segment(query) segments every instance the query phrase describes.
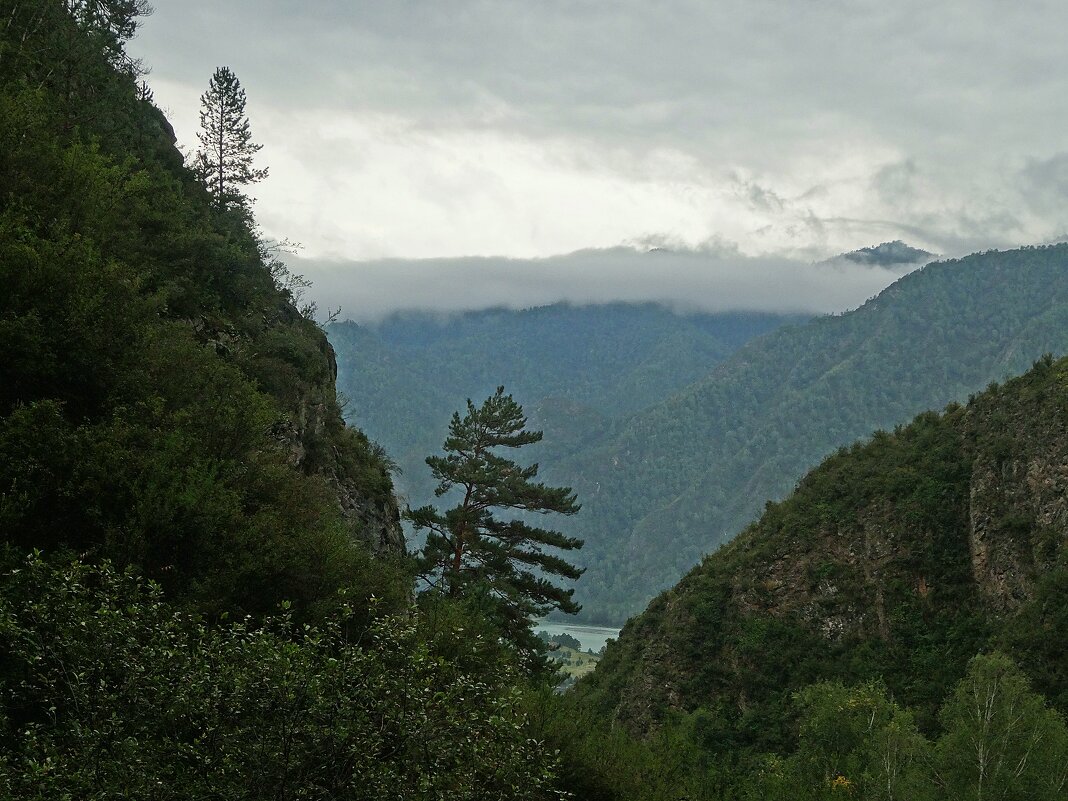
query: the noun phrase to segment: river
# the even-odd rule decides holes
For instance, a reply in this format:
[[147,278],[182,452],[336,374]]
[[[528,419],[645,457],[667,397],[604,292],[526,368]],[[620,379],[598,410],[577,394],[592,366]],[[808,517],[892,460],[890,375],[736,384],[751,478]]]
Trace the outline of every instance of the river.
[[591,650],[595,653],[599,652],[609,639],[616,639],[621,629],[557,623],[542,620],[535,624],[535,633],[544,631],[550,636],[565,633],[577,639],[581,644],[581,651]]

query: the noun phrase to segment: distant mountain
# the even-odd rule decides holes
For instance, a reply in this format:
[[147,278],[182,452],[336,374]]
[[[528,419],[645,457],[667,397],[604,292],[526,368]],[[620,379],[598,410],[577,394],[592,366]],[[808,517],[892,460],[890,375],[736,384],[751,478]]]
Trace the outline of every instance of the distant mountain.
[[658,304],[615,304],[580,306],[560,304],[523,310],[493,309],[446,316],[424,313],[396,314],[374,324],[337,323],[327,329],[339,362],[338,386],[349,402],[346,414],[386,448],[402,469],[396,485],[416,503],[431,502],[433,485],[423,459],[440,450],[450,416],[470,397],[478,401],[503,384],[523,406],[534,424],[545,429],[546,440],[535,453],[547,463],[558,453],[573,451],[609,422],[656,403],[702,377],[746,343],[785,324],[805,320],[805,316],[753,312],[680,315]]
[[863,248],[843,254],[839,258],[860,264],[885,267],[905,264],[925,262],[933,258],[935,254],[908,245],[900,240],[896,240],[875,246]]
[[[1011,654],[1055,707],[1068,710],[1068,666],[1062,654],[1068,631],[1064,602],[1068,579],[1068,360],[1042,359],[1029,373],[937,414],[927,412],[908,425],[834,454],[808,474],[785,502],[769,505],[758,522],[703,562],[627,624],[592,676],[579,683],[577,693],[640,733],[672,720],[685,728],[687,713],[709,749],[724,741],[756,752],[785,751],[795,736],[791,694],[816,681],[838,680],[848,685],[882,679],[897,702],[915,709],[922,729],[935,729],[935,711],[975,654],[995,647]],[[1058,254],[1040,251],[998,255],[999,264],[1022,259],[1043,261]],[[986,256],[939,268],[985,271],[996,259]]]
[[589,621],[617,622],[641,610],[648,600],[755,518],[767,499],[783,498],[805,472],[831,451],[879,428],[890,428],[924,410],[940,408],[1006,376],[1020,372],[1043,354],[1068,352],[1068,244],[981,254],[933,264],[907,275],[856,311],[783,328],[747,345],[705,377],[657,405],[606,426],[599,435],[544,463],[547,480],[574,485],[584,506],[573,527],[587,542],[580,559],[589,567],[575,592]]

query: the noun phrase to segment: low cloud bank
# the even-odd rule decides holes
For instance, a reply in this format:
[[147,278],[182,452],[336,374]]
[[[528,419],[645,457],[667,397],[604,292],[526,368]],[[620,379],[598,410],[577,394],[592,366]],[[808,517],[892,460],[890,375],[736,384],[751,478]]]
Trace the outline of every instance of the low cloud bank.
[[911,263],[882,266],[858,263],[842,258],[816,263],[770,257],[748,257],[733,252],[642,250],[622,248],[587,250],[544,259],[466,258],[350,262],[290,258],[291,268],[313,282],[308,294],[323,311],[341,308],[341,319],[372,321],[396,311],[413,310],[453,313],[492,307],[525,308],[565,301],[578,305],[618,302],[659,302],[682,312],[757,311],[831,313],[854,308],[921,264]]

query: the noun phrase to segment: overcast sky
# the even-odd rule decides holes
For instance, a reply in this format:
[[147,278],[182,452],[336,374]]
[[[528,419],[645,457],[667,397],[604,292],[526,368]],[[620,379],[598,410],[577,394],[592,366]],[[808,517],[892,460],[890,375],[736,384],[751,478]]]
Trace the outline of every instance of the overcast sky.
[[[807,265],[840,252],[895,239],[946,255],[1060,239],[1068,227],[1068,3],[1040,0],[878,0],[367,0],[153,0],[155,11],[130,49],[151,67],[150,83],[188,151],[195,150],[198,100],[216,66],[231,66],[248,92],[248,109],[270,178],[256,190],[258,218],[266,234],[302,242],[300,267],[353,279],[375,272],[365,262],[495,256],[529,260],[515,291],[555,254],[658,243],[700,253],[733,254],[742,273],[771,262]],[[505,280],[512,261],[467,259],[463,269],[478,265]],[[596,285],[611,285],[613,270],[604,265]],[[376,289],[400,297],[402,284]],[[435,259],[422,269],[439,272],[445,263]]]

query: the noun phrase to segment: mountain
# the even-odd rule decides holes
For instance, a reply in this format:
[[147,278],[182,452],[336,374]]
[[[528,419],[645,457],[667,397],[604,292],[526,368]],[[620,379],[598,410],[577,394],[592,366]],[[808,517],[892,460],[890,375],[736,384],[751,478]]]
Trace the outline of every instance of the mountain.
[[[322,331],[301,311],[299,278],[288,275],[258,231],[248,203],[229,193],[212,195],[185,163],[125,44],[148,6],[133,0],[69,3],[8,3],[0,27],[0,282],[0,798],[344,798],[449,799],[912,798],[1017,797],[1058,801],[1068,778],[1068,731],[1004,654],[976,657],[939,716],[945,733],[930,744],[879,684],[808,686],[797,696],[810,715],[784,708],[790,690],[814,678],[881,678],[929,724],[933,698],[958,676],[965,656],[991,646],[1014,653],[1043,692],[1065,708],[1065,485],[1068,366],[1046,359],[1023,379],[835,456],[740,539],[709,559],[626,629],[599,671],[565,694],[508,640],[486,595],[413,594],[387,454],[342,419],[334,355]],[[535,410],[565,433],[547,447],[579,453],[639,420],[664,387],[704,387],[699,360],[718,360],[782,319],[663,320],[665,336],[647,341],[662,310],[626,309],[646,322],[603,322],[589,349],[578,323],[509,343],[510,316],[495,327],[476,320],[483,344],[433,351],[446,337],[420,322],[404,351],[384,343],[378,356],[404,361],[426,350],[436,359],[419,383],[386,364],[379,377],[397,389],[380,404],[421,409],[458,373],[487,380],[539,343],[537,386],[557,387]],[[1011,773],[974,764],[972,698],[993,678],[982,734],[1014,746]],[[1032,299],[1005,295],[1041,326],[1055,324],[1055,280]],[[901,792],[920,767],[929,786],[949,794]],[[1024,254],[1053,273],[1056,249]],[[1010,278],[1033,268],[1017,253]],[[777,746],[799,731],[798,754]],[[480,374],[479,353],[501,351]],[[819,358],[802,349],[789,367]],[[694,443],[666,442],[683,457]]]
[[[515,799],[559,798],[554,754],[529,735],[524,693],[532,680],[495,628],[477,611],[437,597],[415,600],[387,459],[359,430],[344,425],[336,393],[334,351],[293,292],[302,282],[277,263],[233,181],[212,194],[187,166],[134,61],[122,49],[149,6],[140,0],[6,2],[0,26],[0,571],[0,799],[119,798]],[[250,124],[234,111],[245,96],[230,73],[224,125],[246,146]],[[234,164],[233,138],[215,151],[225,172]]]
[[17,549],[76,554],[134,569],[165,587],[170,597],[206,612],[259,613],[291,600],[304,615],[344,586],[363,583],[368,591],[407,598],[406,588],[373,581],[405,549],[387,464],[360,431],[344,426],[336,396],[334,355],[321,329],[300,313],[267,244],[258,234],[247,204],[214,198],[185,165],[169,126],[122,48],[145,4],[80,4],[26,3],[10,8],[0,40],[0,337],[5,346],[0,384],[0,530],[3,542]]
[[741,750],[786,752],[793,737],[791,695],[814,682],[834,680],[849,686],[880,679],[896,702],[912,708],[922,729],[934,730],[937,706],[964,674],[970,658],[995,646],[1015,657],[1035,685],[1062,713],[1068,708],[1068,667],[1061,648],[1068,637],[1068,615],[1063,604],[1068,582],[1068,361],[1044,358],[1026,374],[938,413],[926,412],[907,425],[838,451],[805,476],[786,501],[769,504],[758,521],[691,571],[625,627],[592,675],[578,683],[579,696],[636,732],[649,732],[690,718],[711,748],[728,741]]
[[879,428],[890,428],[920,412],[964,399],[989,383],[1020,372],[1046,352],[1058,354],[1068,351],[1068,245],[1056,245],[982,254],[931,264],[907,275],[855,311],[785,327],[745,345],[705,377],[654,406],[607,424],[597,436],[543,461],[546,480],[574,486],[584,507],[572,528],[587,541],[580,558],[588,569],[575,591],[588,620],[619,621],[640,610],[656,592],[672,584],[696,562],[728,540],[758,515],[766,499],[783,498],[806,471],[835,449]]
[[922,263],[934,258],[934,254],[908,245],[899,239],[875,246],[862,248],[843,254],[838,258],[856,263],[877,266],[888,266],[912,263]]
[[659,304],[612,304],[587,306],[555,305],[522,310],[494,309],[447,316],[424,313],[395,314],[373,324],[337,323],[327,329],[339,361],[338,387],[351,404],[347,415],[390,453],[402,469],[396,483],[410,498],[413,506],[432,501],[433,484],[423,459],[439,451],[452,412],[463,407],[466,399],[482,400],[502,384],[525,408],[533,423],[546,432],[538,454],[545,463],[590,438],[608,422],[653,404],[697,380],[747,342],[785,324],[804,320],[804,316],[760,313],[677,314]]

